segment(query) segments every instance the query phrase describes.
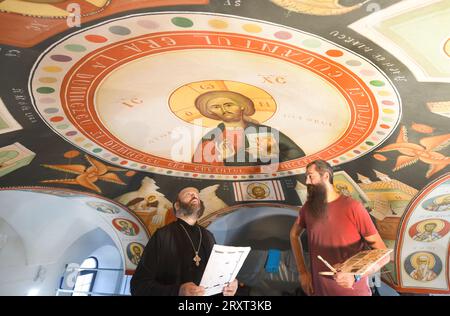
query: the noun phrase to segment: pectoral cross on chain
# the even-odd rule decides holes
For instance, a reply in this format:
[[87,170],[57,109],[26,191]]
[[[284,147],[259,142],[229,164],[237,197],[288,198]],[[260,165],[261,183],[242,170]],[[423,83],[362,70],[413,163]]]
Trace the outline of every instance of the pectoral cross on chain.
[[198,256],[198,252],[196,252],[196,254],[194,258],[193,257],[193,262],[194,260],[197,267],[200,265],[201,258]]

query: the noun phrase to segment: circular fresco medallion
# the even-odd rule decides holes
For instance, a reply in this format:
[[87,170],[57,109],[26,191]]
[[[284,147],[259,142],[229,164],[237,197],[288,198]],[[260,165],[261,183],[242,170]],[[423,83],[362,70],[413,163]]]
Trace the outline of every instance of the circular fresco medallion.
[[112,204],[100,202],[90,201],[91,202],[87,202],[87,204],[96,210],[103,213],[110,214],[116,214],[120,213],[120,208]]
[[449,58],[450,56],[450,38],[448,39],[447,39],[444,45],[444,52]]
[[144,249],[145,248],[143,244],[136,242],[132,242],[127,245],[126,250],[127,256],[130,262],[131,261],[134,265],[138,265],[139,262],[142,256]]
[[450,211],[450,194],[444,194],[442,195],[436,196],[432,198],[428,199],[422,203],[422,208],[428,211],[435,212],[439,212]]
[[427,282],[436,279],[442,270],[442,263],[438,256],[430,252],[426,251],[421,251],[419,252],[415,252],[409,255],[404,262],[404,266],[405,270],[411,278],[417,281],[423,282]]
[[[397,91],[388,78],[370,61],[346,49],[315,35],[275,24],[239,17],[206,13],[167,12],[135,15],[105,22],[69,35],[45,51],[35,65],[29,82],[35,107],[45,122],[64,139],[86,152],[109,163],[136,170],[185,177],[220,179],[274,178],[302,172],[309,161],[321,158],[336,166],[359,158],[383,143],[395,129],[401,115],[401,104]],[[262,167],[257,161],[279,157],[275,168]],[[209,161],[203,150],[209,146],[215,160]],[[241,146],[229,141],[229,137],[242,140]],[[245,127],[245,134],[239,133],[235,126]],[[232,160],[243,153],[244,161]]]
[[439,239],[443,237],[447,234],[450,229],[450,224],[446,220],[435,218],[424,220],[417,223],[410,227],[409,231],[409,235],[413,240],[423,242],[431,242]]
[[139,228],[137,224],[127,219],[123,218],[117,218],[112,221],[112,222],[115,228],[122,233],[129,236],[136,236],[139,232]]
[[271,193],[269,188],[266,184],[259,182],[254,182],[250,184],[249,184],[247,188],[247,194],[254,199],[263,199],[267,198],[270,194]]
[[65,18],[67,19],[79,12],[73,10],[79,10],[81,16],[87,16],[94,15],[102,11],[110,4],[110,0],[97,0],[93,1],[75,0],[71,0],[69,4],[66,0],[10,0],[6,1],[0,1],[0,12],[12,13],[42,18]]

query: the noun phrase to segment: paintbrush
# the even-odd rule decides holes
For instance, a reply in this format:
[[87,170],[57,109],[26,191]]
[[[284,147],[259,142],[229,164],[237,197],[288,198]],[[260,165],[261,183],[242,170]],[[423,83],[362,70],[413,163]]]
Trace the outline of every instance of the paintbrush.
[[318,256],[317,255],[318,259],[322,261],[333,273],[337,273],[338,271],[325,260],[319,255]]

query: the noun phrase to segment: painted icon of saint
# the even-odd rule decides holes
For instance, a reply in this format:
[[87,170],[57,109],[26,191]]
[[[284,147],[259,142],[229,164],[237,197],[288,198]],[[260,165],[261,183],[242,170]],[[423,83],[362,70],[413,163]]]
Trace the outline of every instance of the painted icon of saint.
[[112,214],[116,214],[120,212],[120,209],[117,207],[113,205],[99,202],[88,202],[88,206],[89,205],[98,211],[103,213]]
[[138,234],[138,229],[137,225],[127,220],[123,219],[115,219],[113,222],[115,227],[121,232],[129,236],[134,236]]
[[141,259],[143,252],[143,247],[141,244],[137,243],[132,243],[128,245],[127,249],[127,253],[128,257],[133,264],[137,265]]
[[448,233],[450,229],[450,225],[447,221],[437,218],[432,219],[428,219],[417,223],[409,229],[409,235],[413,240],[423,242],[431,242],[440,239]]
[[411,254],[405,259],[404,264],[404,268],[406,273],[413,279],[417,281],[424,282],[428,282],[434,280],[441,274],[442,268],[442,262],[440,258],[435,254],[431,252],[425,251],[421,251],[419,252],[415,252]]
[[215,120],[222,121],[219,125],[205,135],[197,147],[192,159],[193,163],[234,166],[253,165],[260,165],[288,161],[306,156],[301,148],[286,135],[272,127],[261,124],[250,117],[255,113],[255,106],[251,99],[240,93],[227,90],[208,91],[198,96],[195,101],[195,106],[203,116]]
[[437,277],[436,273],[432,270],[431,262],[430,261],[429,256],[423,255],[416,257],[416,262],[412,263],[415,268],[410,274],[410,276],[416,280],[421,281],[430,281],[436,278]]
[[257,199],[262,199],[266,197],[266,193],[264,189],[265,188],[263,188],[259,186],[254,186],[251,191],[253,196]]

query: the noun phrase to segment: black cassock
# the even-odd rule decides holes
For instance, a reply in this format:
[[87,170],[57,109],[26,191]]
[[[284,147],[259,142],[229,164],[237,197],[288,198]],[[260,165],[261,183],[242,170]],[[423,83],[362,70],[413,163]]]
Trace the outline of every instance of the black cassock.
[[[192,226],[178,218],[176,221],[169,224],[156,231],[147,244],[141,259],[131,280],[130,289],[132,295],[173,296],[178,295],[181,284],[188,282],[193,282],[198,286],[200,282],[215,241],[213,234],[204,228],[196,224]],[[195,253],[192,245],[186,233],[188,233],[197,251],[200,239],[199,226],[202,234],[202,238],[199,253],[201,260],[198,268],[193,260]],[[186,231],[180,226],[182,224]]]

